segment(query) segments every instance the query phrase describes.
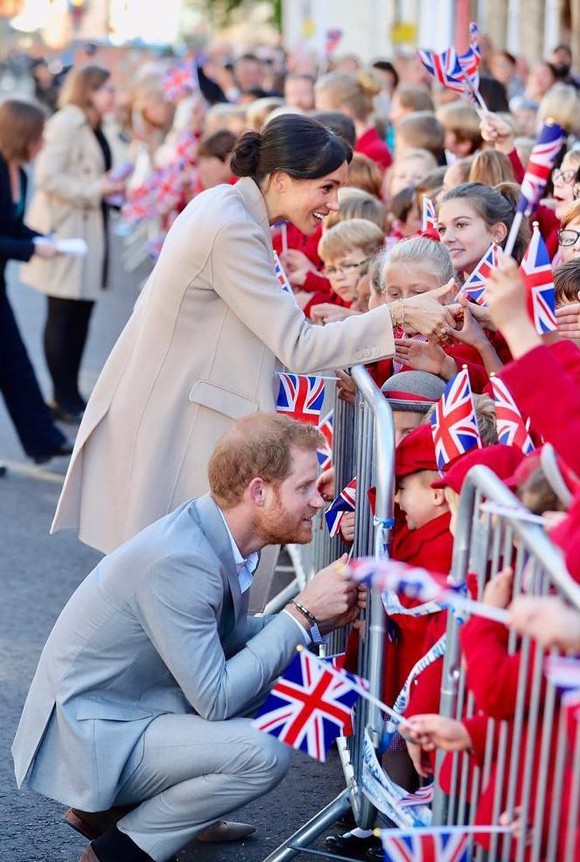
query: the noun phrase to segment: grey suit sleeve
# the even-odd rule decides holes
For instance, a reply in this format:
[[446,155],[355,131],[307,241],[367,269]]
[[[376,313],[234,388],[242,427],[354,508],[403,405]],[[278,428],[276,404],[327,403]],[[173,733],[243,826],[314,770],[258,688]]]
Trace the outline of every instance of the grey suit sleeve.
[[227,660],[219,638],[217,625],[222,601],[223,587],[221,579],[210,561],[196,560],[195,565],[184,566],[183,557],[164,559],[152,567],[139,593],[137,613],[145,631],[194,710],[207,720],[223,720],[241,713],[246,705],[267,690],[289,663],[298,644],[302,642],[299,629],[288,615],[280,614],[255,634],[239,652]]

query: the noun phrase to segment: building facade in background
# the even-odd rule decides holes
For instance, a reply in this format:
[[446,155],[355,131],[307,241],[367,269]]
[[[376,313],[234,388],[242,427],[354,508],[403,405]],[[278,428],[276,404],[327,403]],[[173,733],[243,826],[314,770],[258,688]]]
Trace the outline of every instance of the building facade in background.
[[[547,56],[559,41],[570,43],[580,66],[580,0],[355,0],[283,0],[283,41],[286,48],[324,56],[330,30],[340,30],[342,34],[337,52],[358,54],[364,61],[392,57],[398,50],[422,47],[440,50],[450,44],[465,49],[468,21],[477,20],[481,31],[490,34],[495,48],[505,48],[531,61]],[[216,6],[209,0],[0,0],[0,19],[4,24],[4,34],[10,21],[14,32],[39,37],[50,49],[59,50],[73,39],[107,41],[119,45],[138,40],[149,43],[174,45],[192,36],[201,41],[212,37],[212,10]],[[244,8],[244,24],[239,24],[239,41],[247,42],[252,29],[247,20],[263,22],[268,0]],[[265,30],[261,25],[254,30],[263,41]],[[275,42],[277,34],[271,29],[270,38]],[[229,29],[229,39],[237,31]]]

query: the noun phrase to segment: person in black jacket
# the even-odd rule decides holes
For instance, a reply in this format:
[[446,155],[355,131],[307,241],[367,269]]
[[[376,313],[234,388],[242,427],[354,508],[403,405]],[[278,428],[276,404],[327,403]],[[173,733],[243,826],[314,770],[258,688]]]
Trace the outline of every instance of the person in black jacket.
[[58,252],[51,241],[26,226],[23,221],[26,196],[27,178],[22,166],[34,158],[42,146],[45,114],[41,107],[23,100],[7,99],[0,104],[0,391],[26,454],[37,463],[43,463],[54,457],[72,453],[72,445],[55,424],[45,403],[7,295],[5,268],[9,260],[28,261],[35,254],[44,258],[54,257]]

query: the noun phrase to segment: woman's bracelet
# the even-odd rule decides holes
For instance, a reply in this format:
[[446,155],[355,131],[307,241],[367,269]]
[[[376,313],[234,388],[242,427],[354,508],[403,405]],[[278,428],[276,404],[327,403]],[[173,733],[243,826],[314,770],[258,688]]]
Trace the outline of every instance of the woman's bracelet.
[[313,626],[319,626],[319,622],[315,616],[306,608],[300,603],[296,600],[292,599],[289,604],[293,604],[309,623]]

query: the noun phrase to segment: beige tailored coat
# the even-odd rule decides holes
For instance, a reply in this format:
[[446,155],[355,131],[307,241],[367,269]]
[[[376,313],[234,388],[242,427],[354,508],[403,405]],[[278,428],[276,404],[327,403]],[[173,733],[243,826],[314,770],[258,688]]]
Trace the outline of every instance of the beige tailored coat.
[[102,151],[90,126],[85,112],[75,105],[67,105],[53,116],[46,125],[44,146],[37,159],[35,170],[36,191],[27,214],[27,224],[43,234],[53,233],[56,238],[82,237],[87,241],[88,253],[86,257],[60,255],[50,260],[44,260],[37,256],[21,268],[21,278],[23,282],[48,295],[71,299],[96,300],[102,295],[103,264],[105,253],[105,241],[103,217],[101,209],[101,186],[105,168]]
[[276,359],[295,372],[303,373],[372,361],[393,354],[394,346],[390,313],[386,306],[324,327],[312,325],[277,281],[266,207],[261,192],[253,180],[246,177],[233,186],[222,185],[205,192],[192,201],[171,227],[158,261],[97,382],[82,421],[52,528],[77,528],[81,540],[107,553],[183,502],[207,491],[206,464],[218,438],[238,418],[254,411],[273,411]]

